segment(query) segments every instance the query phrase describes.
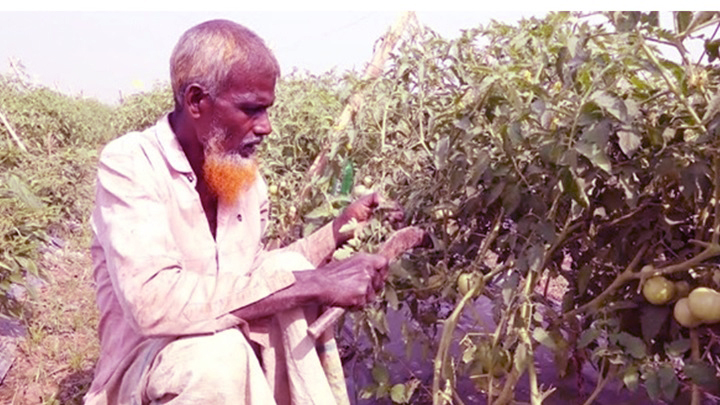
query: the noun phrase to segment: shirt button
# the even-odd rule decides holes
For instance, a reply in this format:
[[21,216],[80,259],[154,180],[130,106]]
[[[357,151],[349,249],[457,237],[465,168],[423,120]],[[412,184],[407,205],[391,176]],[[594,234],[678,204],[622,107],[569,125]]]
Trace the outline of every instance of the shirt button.
[[187,176],[186,174],[188,181],[193,182],[194,180],[194,176],[192,174],[188,174]]
[[242,215],[240,214],[237,215],[237,220],[240,221],[242,221]]

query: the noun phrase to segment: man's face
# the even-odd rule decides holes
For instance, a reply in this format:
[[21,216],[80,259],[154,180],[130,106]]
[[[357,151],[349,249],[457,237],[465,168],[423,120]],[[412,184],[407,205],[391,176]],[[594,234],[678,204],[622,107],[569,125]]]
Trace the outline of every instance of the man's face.
[[[257,147],[266,135],[270,134],[272,130],[268,115],[268,110],[275,101],[275,76],[266,72],[258,71],[250,73],[241,72],[240,69],[233,69],[227,85],[213,101],[212,132],[222,131],[226,135],[221,146],[228,153],[236,153],[245,158],[249,158],[255,155]],[[208,136],[212,134],[206,134],[203,144],[207,147]]]
[[220,199],[232,203],[253,184],[257,175],[257,165],[254,158],[256,148],[263,138],[271,132],[271,128],[267,111],[274,101],[274,89],[275,81],[272,75],[257,74],[244,76],[233,72],[230,82],[225,90],[220,93],[213,101],[212,120],[210,129],[203,138],[205,161],[203,167],[203,175],[212,192]]

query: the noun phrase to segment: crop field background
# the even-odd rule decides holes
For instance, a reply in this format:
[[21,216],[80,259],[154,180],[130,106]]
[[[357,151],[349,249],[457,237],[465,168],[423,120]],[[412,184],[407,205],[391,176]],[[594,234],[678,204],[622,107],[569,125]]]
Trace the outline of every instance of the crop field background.
[[[348,316],[336,327],[352,399],[357,404],[664,403],[693,404],[716,403],[720,394],[720,328],[708,317],[696,328],[682,326],[686,319],[672,313],[681,297],[702,287],[720,289],[720,108],[718,54],[720,40],[704,36],[705,52],[700,59],[689,54],[684,44],[707,27],[720,27],[718,12],[677,12],[673,29],[659,27],[657,12],[605,12],[602,24],[575,13],[554,13],[508,25],[495,22],[466,31],[450,40],[418,27],[404,33],[380,77],[367,81],[356,74],[288,75],[279,82],[272,117],[274,130],[260,150],[263,174],[271,187],[272,225],[265,240],[269,247],[285,245],[328,222],[354,197],[373,189],[406,208],[405,224],[423,227],[433,244],[410,252],[392,264],[388,282],[377,304]],[[3,316],[23,330],[13,364],[0,387],[0,402],[11,404],[79,404],[90,383],[98,349],[88,219],[92,207],[96,158],[105,143],[123,133],[148,127],[173,107],[168,86],[130,97],[117,108],[32,85],[21,72],[0,78],[0,303]],[[339,260],[358,251],[373,251],[393,230],[381,213],[334,256]],[[361,95],[360,108],[343,128],[336,121],[353,95]],[[658,47],[671,47],[680,56],[677,61],[667,59]]]

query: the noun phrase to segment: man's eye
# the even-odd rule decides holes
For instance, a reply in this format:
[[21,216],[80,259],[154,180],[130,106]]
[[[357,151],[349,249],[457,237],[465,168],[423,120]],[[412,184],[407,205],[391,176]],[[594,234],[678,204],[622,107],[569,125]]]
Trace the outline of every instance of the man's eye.
[[263,105],[247,104],[239,104],[238,103],[237,108],[242,111],[249,114],[255,114],[267,109],[268,107]]

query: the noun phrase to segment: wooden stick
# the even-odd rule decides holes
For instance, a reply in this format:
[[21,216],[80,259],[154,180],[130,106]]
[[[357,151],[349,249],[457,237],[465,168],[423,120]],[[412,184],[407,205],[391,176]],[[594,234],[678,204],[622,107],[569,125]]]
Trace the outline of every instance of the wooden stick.
[[[421,244],[426,236],[425,231],[415,226],[411,226],[399,230],[392,234],[379,250],[378,254],[383,256],[389,261],[394,259],[404,252]],[[339,307],[331,307],[325,312],[314,322],[308,328],[308,332],[314,339],[318,339],[328,327],[334,324],[344,313],[346,309]]]
[[[363,95],[361,91],[351,96],[350,100],[337,120],[331,133],[320,152],[316,157],[305,175],[305,185],[299,194],[299,201],[303,201],[310,190],[310,182],[313,177],[321,172],[327,163],[327,156],[333,141],[347,126],[350,122],[352,118],[359,110],[363,101]],[[363,76],[363,80],[369,80],[379,77],[388,58],[390,53],[397,43],[411,20],[416,20],[415,12],[404,12],[395,24],[381,40],[381,44],[376,48],[371,61],[366,68]]]
[[27,153],[27,149],[23,143],[17,135],[6,118],[2,112],[0,112],[0,119],[3,123],[8,131],[13,140],[15,141],[18,146],[22,151]]

